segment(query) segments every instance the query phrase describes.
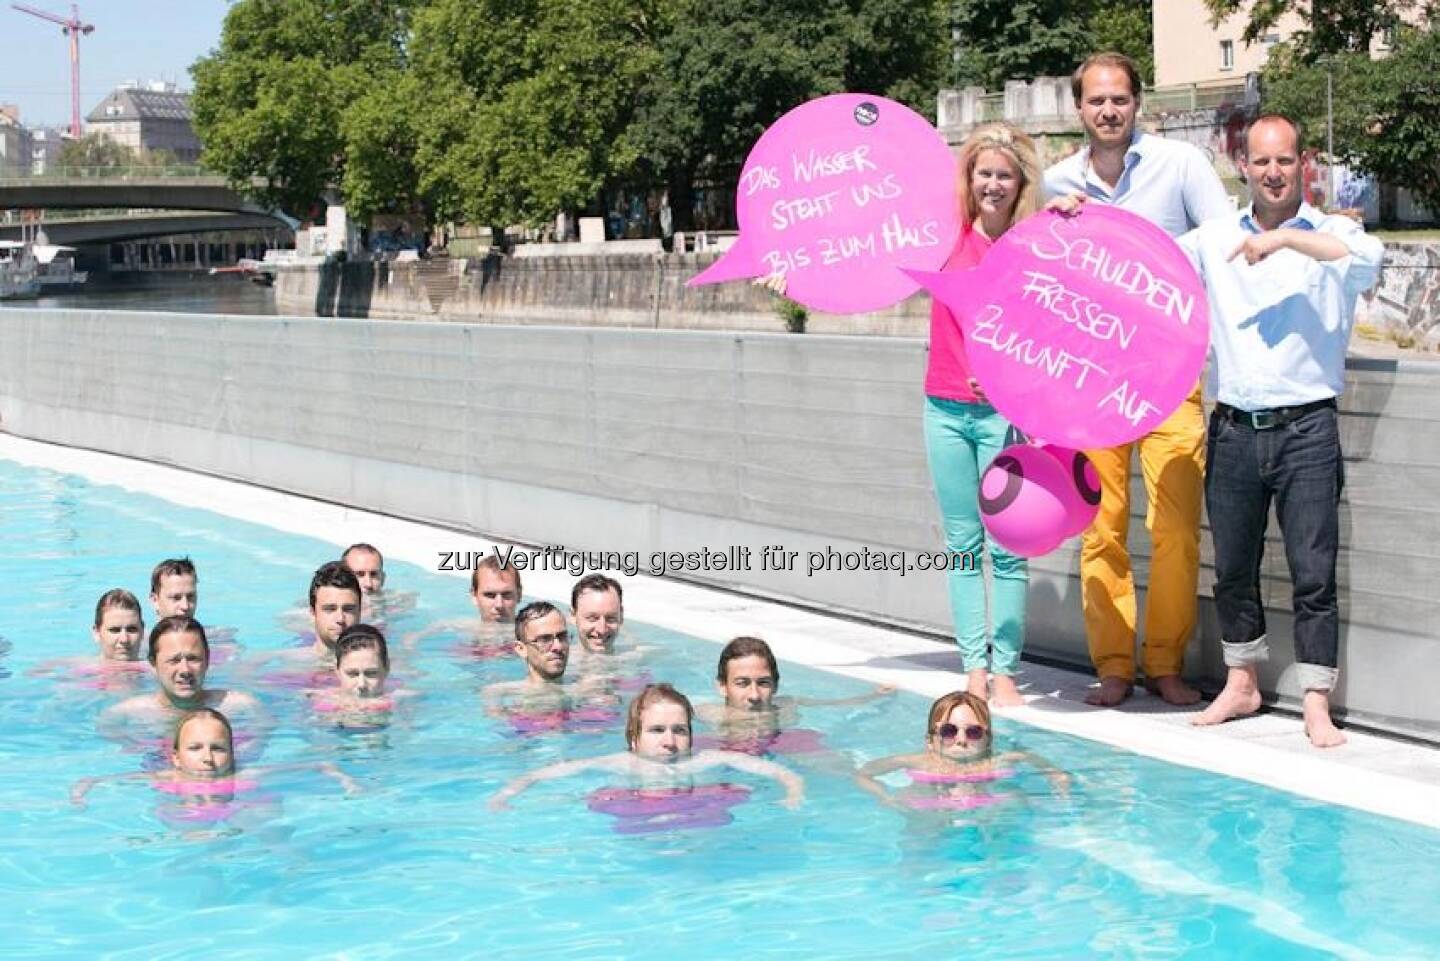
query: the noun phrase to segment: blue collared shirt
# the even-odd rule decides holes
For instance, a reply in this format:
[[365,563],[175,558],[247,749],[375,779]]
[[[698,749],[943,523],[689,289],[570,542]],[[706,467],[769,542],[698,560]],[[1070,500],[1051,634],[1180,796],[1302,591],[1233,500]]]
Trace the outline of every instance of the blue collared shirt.
[[1113,190],[1096,175],[1090,165],[1089,146],[1050,167],[1043,178],[1046,197],[1083,192],[1093,201],[1111,204],[1146,218],[1175,237],[1213,218],[1233,214],[1235,209],[1209,159],[1192,145],[1141,132],[1137,130],[1125,155],[1123,171]]
[[1249,209],[1207,222],[1178,240],[1204,281],[1211,312],[1211,363],[1207,389],[1216,400],[1246,411],[1295,406],[1339,396],[1344,386],[1345,359],[1358,297],[1377,282],[1384,254],[1383,245],[1348,217],[1326,214],[1303,202],[1296,216],[1281,226],[1316,231],[1340,238],[1350,253],[1335,261],[1318,261],[1286,247],[1253,265],[1231,256],[1248,235],[1262,232]]

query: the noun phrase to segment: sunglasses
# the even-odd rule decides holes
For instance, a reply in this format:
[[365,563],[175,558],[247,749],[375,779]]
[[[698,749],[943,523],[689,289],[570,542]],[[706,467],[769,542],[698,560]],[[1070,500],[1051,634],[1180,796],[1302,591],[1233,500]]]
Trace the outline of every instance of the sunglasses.
[[938,727],[936,732],[940,741],[944,742],[956,740],[963,731],[966,741],[981,741],[986,737],[987,731],[984,726],[977,724],[967,725],[963,729],[951,723],[943,723]]

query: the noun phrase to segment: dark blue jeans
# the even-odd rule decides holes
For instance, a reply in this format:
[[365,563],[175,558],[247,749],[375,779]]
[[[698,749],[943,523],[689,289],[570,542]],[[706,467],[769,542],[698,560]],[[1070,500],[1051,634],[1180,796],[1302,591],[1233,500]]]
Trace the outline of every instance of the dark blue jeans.
[[1294,639],[1300,682],[1306,690],[1330,691],[1337,675],[1339,627],[1336,576],[1339,530],[1338,504],[1344,480],[1336,410],[1322,407],[1282,426],[1261,431],[1214,413],[1210,419],[1205,495],[1215,551],[1216,584],[1214,592],[1227,666],[1243,666],[1268,658],[1265,616],[1260,591],[1260,570],[1270,505],[1275,505],[1293,585]]

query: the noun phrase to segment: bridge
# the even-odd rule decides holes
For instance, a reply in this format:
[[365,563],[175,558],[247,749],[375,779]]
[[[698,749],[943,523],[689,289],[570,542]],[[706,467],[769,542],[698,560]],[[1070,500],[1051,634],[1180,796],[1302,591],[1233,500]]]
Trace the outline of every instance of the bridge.
[[191,210],[265,216],[294,228],[295,222],[277,211],[266,210],[232,190],[225,179],[196,167],[71,167],[37,176],[8,174],[0,178],[0,209],[93,209],[138,208],[154,210]]
[[[46,220],[41,225],[50,243],[71,246],[140,240],[171,235],[246,230],[273,230],[283,225],[272,215],[251,213],[222,213],[203,211],[159,211],[152,213],[136,213]],[[21,240],[21,224],[0,224],[0,239]]]

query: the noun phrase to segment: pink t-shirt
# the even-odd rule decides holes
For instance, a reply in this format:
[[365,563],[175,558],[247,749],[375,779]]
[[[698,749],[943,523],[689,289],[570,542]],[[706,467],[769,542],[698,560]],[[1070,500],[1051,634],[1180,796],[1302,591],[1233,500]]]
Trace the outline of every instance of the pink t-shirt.
[[[938,301],[932,300],[930,330],[929,356],[924,388],[926,395],[940,399],[972,403],[978,400],[968,383],[971,375],[965,351],[961,327],[951,311]],[[955,249],[943,267],[945,271],[968,269],[978,264],[992,245],[992,241],[968,224],[963,228]]]

